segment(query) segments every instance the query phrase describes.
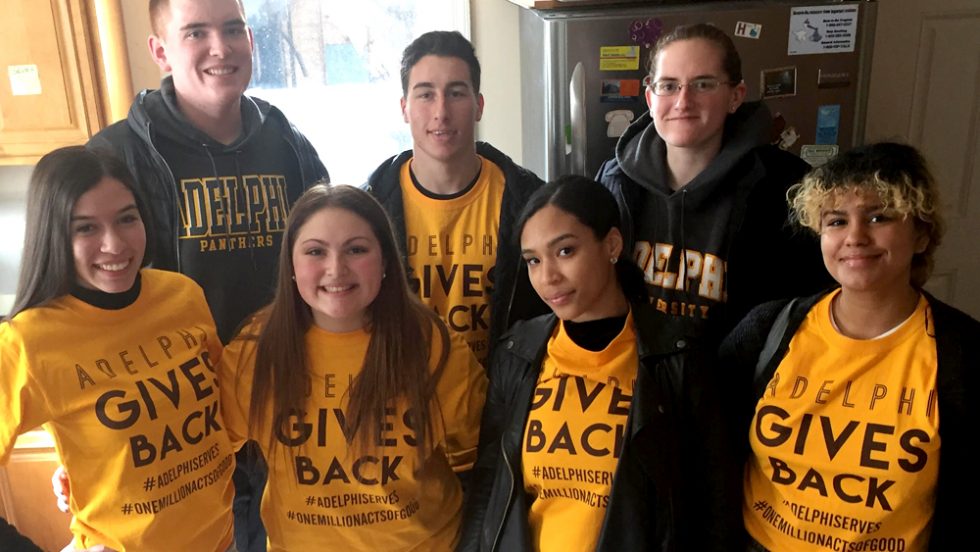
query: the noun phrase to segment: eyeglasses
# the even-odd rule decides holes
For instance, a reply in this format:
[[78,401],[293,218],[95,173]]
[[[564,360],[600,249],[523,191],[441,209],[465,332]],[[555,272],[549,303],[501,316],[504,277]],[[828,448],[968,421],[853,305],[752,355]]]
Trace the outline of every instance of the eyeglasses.
[[693,92],[697,94],[706,94],[716,91],[722,84],[731,85],[737,84],[733,81],[722,81],[716,78],[708,77],[695,79],[683,85],[679,82],[674,80],[665,80],[653,81],[653,75],[647,75],[643,80],[644,86],[650,87],[655,95],[660,96],[673,96],[679,93],[682,88],[687,87]]

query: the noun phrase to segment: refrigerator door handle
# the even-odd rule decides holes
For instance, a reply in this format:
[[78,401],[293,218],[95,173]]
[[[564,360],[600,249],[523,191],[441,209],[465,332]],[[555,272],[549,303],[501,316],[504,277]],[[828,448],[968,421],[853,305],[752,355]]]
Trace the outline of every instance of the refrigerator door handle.
[[586,124],[585,71],[582,62],[578,62],[572,72],[569,88],[571,160],[571,174],[590,176],[586,174],[587,132]]

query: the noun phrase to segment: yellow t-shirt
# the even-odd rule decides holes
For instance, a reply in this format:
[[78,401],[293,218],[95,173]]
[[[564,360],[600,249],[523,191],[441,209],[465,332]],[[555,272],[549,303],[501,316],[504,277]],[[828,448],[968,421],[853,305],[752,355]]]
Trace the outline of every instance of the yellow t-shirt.
[[[385,446],[364,454],[349,449],[344,435],[347,389],[361,369],[371,335],[362,331],[334,335],[313,326],[305,337],[311,364],[312,390],[304,418],[295,423],[296,432],[283,437],[293,444],[284,447],[282,437],[273,452],[268,449],[273,416],[270,412],[255,433],[269,465],[269,479],[262,500],[261,509],[271,551],[332,549],[345,550],[450,550],[455,546],[461,518],[462,490],[454,469],[469,469],[475,460],[480,418],[486,391],[485,373],[460,336],[452,335],[448,362],[435,389],[439,410],[430,410],[435,419],[434,451],[420,464],[414,444],[415,433],[406,422],[406,406],[399,403],[385,420],[387,427]],[[247,436],[256,340],[235,339],[227,348],[220,367],[224,413],[234,445],[239,446]],[[432,354],[433,369],[439,357],[439,343]]]
[[623,329],[604,350],[596,352],[581,348],[572,341],[560,323],[548,344],[525,429],[522,463],[525,491],[532,496],[529,519],[534,550],[546,551],[595,550],[606,512],[614,474],[626,435],[627,421],[638,363],[635,332],[631,313]]
[[71,483],[72,530],[75,547],[86,548],[100,544],[119,551],[225,550],[232,542],[233,454],[219,409],[219,396],[214,366],[222,350],[201,288],[188,278],[175,273],[143,269],[140,295],[133,304],[118,310],[101,309],[66,295],[45,306],[28,309],[0,326],[0,462],[7,462],[17,435],[41,425],[53,436],[60,462],[67,468]]
[[481,364],[486,362],[489,349],[490,308],[501,206],[506,179],[500,168],[482,157],[482,165],[478,181],[464,195],[450,199],[435,199],[420,192],[411,180],[410,161],[402,165],[400,183],[402,191],[410,281],[424,303],[433,308],[443,317],[450,329],[462,334]]
[[750,535],[770,550],[817,551],[926,550],[933,510],[940,457],[939,418],[936,387],[937,355],[931,313],[923,297],[911,317],[896,329],[878,339],[858,340],[843,336],[832,327],[829,308],[836,291],[815,304],[790,342],[789,349],[757,405],[749,437],[753,453],[746,468],[743,516]]

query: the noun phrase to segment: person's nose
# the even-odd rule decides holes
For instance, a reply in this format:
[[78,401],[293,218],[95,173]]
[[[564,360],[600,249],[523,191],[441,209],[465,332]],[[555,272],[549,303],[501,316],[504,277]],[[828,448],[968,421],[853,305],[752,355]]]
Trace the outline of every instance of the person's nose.
[[338,252],[331,252],[326,255],[325,262],[325,271],[328,277],[337,277],[345,275],[347,271],[347,263],[342,253]]
[[120,233],[111,227],[104,232],[100,249],[101,252],[111,254],[117,254],[123,251],[126,248],[125,241]]

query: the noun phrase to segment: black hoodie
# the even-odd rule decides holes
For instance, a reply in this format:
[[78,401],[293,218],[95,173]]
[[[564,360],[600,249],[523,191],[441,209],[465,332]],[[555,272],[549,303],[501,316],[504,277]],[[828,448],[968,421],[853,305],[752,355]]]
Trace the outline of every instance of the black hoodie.
[[241,97],[242,135],[232,144],[224,145],[194,127],[178,110],[171,77],[163,79],[160,90],[140,92],[126,119],[108,127],[90,140],[89,146],[107,146],[123,158],[135,176],[153,219],[147,222],[149,251],[153,267],[181,272],[196,280],[204,290],[223,342],[229,341],[242,320],[272,299],[276,264],[286,217],[292,204],[308,186],[328,175],[310,143],[287,121],[280,111],[263,101],[245,96]]
[[719,340],[751,307],[769,299],[815,292],[830,283],[814,239],[788,225],[785,189],[799,181],[810,167],[795,156],[766,145],[772,122],[767,108],[759,102],[747,102],[727,118],[721,149],[705,170],[678,191],[670,190],[666,162],[666,144],[657,133],[650,114],[646,113],[630,126],[616,145],[616,158],[605,163],[596,178],[614,192],[621,206],[627,243],[632,245],[635,260],[645,272],[652,303],[657,309],[688,321],[689,333],[708,336],[711,343]]

